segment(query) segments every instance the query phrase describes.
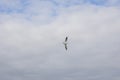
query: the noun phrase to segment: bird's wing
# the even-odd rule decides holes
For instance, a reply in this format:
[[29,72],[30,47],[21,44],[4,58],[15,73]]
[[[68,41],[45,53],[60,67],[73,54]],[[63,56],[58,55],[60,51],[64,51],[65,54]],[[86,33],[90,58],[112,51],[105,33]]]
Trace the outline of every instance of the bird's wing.
[[65,44],[65,48],[67,51],[67,44]]
[[65,39],[65,43],[68,39],[68,38],[67,36]]

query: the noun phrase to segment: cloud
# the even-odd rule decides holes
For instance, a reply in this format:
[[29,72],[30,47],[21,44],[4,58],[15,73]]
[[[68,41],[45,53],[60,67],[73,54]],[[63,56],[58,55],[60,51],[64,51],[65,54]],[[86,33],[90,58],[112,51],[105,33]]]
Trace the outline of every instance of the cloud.
[[[119,51],[120,38],[119,33],[120,35],[120,27],[119,29],[120,21],[120,12],[119,7],[115,6],[102,6],[87,4],[81,5],[77,5],[66,7],[62,7],[56,8],[57,6],[52,3],[48,1],[33,1],[28,4],[24,13],[16,13],[8,14],[0,13],[0,26],[1,24],[0,30],[1,34],[0,35],[0,66],[1,64],[0,72],[1,76],[0,77],[1,80],[41,80],[81,80],[79,79],[86,80],[119,80],[120,72],[119,67],[120,69],[119,61],[120,61],[119,57],[120,49]],[[67,35],[69,38],[68,51],[64,51],[64,46],[62,43]],[[53,16],[47,17],[53,12],[52,9],[58,10],[58,16]],[[49,7],[45,6],[46,3]],[[40,2],[43,5],[39,5]]]

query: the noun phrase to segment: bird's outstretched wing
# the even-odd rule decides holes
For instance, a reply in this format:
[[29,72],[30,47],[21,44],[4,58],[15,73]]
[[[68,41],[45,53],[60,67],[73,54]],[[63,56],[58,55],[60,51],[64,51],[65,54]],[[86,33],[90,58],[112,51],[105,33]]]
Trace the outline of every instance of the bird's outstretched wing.
[[65,42],[67,42],[68,38],[67,36],[65,39]]
[[67,44],[65,44],[65,48],[67,51]]

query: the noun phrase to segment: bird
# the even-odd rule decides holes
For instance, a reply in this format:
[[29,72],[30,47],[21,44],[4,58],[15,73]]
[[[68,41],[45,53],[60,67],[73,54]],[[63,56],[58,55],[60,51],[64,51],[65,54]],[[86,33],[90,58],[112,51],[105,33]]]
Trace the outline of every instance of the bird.
[[67,47],[68,42],[67,44],[68,38],[69,37],[66,37],[64,42],[63,43],[65,47],[65,50],[69,49]]

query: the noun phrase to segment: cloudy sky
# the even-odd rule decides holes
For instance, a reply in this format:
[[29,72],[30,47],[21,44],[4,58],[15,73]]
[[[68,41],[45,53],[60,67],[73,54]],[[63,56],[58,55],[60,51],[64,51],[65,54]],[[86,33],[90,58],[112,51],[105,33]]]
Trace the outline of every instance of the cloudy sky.
[[[120,22],[120,0],[0,0],[0,80],[120,80]],[[64,48],[63,41],[66,36],[69,36],[69,42],[67,52]]]

